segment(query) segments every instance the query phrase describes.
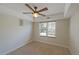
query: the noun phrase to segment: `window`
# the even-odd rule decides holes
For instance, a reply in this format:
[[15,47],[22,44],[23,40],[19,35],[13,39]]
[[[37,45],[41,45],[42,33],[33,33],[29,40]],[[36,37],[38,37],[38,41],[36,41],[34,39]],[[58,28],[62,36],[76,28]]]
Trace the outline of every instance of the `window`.
[[45,23],[41,23],[39,24],[40,36],[45,36],[52,37],[56,37],[56,22],[43,22]]

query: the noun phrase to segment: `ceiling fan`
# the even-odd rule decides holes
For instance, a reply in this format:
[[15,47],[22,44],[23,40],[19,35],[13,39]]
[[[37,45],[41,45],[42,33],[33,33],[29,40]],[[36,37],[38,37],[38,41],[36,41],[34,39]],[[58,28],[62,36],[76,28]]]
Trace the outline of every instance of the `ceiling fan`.
[[24,4],[33,12],[23,12],[23,14],[32,14],[34,18],[35,17],[38,17],[39,15],[43,16],[47,16],[45,15],[40,13],[40,12],[47,11],[49,9],[46,7],[42,9],[38,10],[36,9],[39,7],[34,6],[33,8],[28,4]]

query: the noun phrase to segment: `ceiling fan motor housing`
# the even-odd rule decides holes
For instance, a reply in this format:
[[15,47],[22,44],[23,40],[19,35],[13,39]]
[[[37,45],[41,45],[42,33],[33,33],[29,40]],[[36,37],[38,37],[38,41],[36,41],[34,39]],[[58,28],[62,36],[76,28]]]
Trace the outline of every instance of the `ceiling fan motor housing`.
[[36,5],[34,8],[37,9]]

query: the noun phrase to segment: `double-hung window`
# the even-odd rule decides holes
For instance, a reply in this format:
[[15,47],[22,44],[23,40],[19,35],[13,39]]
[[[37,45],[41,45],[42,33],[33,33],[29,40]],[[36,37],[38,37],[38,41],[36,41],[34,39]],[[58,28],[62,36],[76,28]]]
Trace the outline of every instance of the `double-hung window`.
[[39,24],[40,36],[45,36],[52,37],[56,37],[56,22],[40,22]]

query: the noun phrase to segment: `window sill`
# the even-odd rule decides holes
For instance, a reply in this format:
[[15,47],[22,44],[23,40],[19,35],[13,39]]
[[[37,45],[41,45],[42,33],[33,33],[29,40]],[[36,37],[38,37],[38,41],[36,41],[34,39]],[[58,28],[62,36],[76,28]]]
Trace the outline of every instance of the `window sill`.
[[48,38],[56,38],[56,36],[54,37],[49,37],[48,35]]
[[48,36],[39,36],[41,37],[45,37],[52,38],[56,38],[56,36],[52,37]]

